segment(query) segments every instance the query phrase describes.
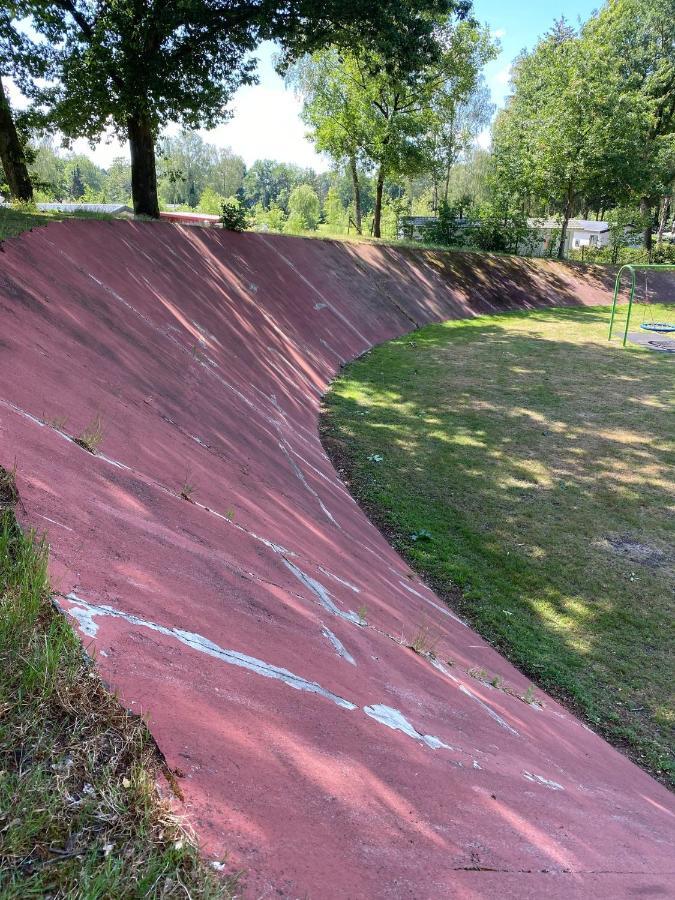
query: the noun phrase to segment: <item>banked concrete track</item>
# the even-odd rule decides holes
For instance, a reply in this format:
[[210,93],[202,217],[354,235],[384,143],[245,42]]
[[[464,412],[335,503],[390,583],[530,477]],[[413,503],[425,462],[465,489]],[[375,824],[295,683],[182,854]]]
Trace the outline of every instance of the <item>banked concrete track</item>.
[[[606,288],[595,275],[556,265],[495,258],[423,256],[379,247],[179,228],[167,225],[72,221],[6,242],[0,257],[0,462],[17,464],[25,521],[46,530],[51,546],[53,584],[105,678],[130,708],[149,717],[151,729],[186,795],[182,806],[208,854],[246,871],[244,895],[257,898],[617,897],[674,895],[673,806],[670,794],[551,699],[541,709],[468,677],[470,667],[483,667],[524,693],[527,681],[457,618],[413,575],[350,498],[322,450],[316,427],[320,398],[340,364],[376,344],[427,322],[515,307],[606,301]],[[440,635],[438,662],[423,658],[404,646],[424,622]],[[98,414],[105,436],[98,455],[92,456],[70,439]],[[179,497],[186,484],[194,486],[191,503]]]

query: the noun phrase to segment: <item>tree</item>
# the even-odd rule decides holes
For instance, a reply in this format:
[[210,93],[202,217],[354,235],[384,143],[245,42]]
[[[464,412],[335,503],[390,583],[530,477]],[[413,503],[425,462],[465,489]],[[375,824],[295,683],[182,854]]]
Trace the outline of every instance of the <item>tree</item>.
[[523,53],[514,63],[513,92],[496,121],[494,135],[496,203],[505,208],[520,207],[530,212],[533,197],[543,199],[545,207],[561,216],[558,256],[563,258],[569,219],[581,202],[595,192],[619,202],[627,194],[640,149],[641,118],[617,82],[604,80],[598,73],[594,56],[574,30],[562,20],[538,42],[532,53]]
[[433,148],[432,134],[438,127],[439,119],[466,97],[475,84],[478,68],[491,52],[490,40],[472,19],[466,19],[467,7],[449,3],[446,10],[434,20],[430,41],[422,50],[404,38],[389,56],[370,52],[366,53],[358,46],[346,52],[334,49],[317,53],[302,62],[292,74],[292,80],[304,100],[303,116],[319,149],[329,152],[338,163],[346,163],[353,173],[356,229],[360,226],[360,188],[356,166],[361,159],[375,168],[376,178],[373,235],[380,237],[384,184],[387,177],[413,175],[431,167]]
[[70,195],[72,199],[78,200],[85,194],[85,186],[79,166],[76,165],[72,171],[70,187]]
[[198,211],[202,213],[220,215],[226,198],[214,191],[211,187],[207,186],[203,191],[200,197],[197,207]]
[[337,189],[332,184],[328,191],[324,204],[324,220],[332,233],[341,233],[345,230],[347,223],[347,212]]
[[14,27],[13,16],[21,11],[16,4],[11,3],[0,8],[0,162],[4,171],[11,196],[20,201],[29,202],[33,200],[33,187],[28,169],[28,162],[23,139],[15,122],[3,82],[3,77],[12,76],[25,86],[31,77],[46,74],[47,67],[30,40]]
[[[442,202],[448,204],[449,200],[451,173],[459,159],[470,152],[478,135],[491,121],[496,107],[491,101],[490,92],[482,76],[476,78],[473,70],[467,67],[463,73],[468,82],[464,85],[465,98],[457,102],[445,92],[441,93],[436,100],[436,113],[433,132],[434,150],[434,209]],[[481,41],[476,43],[473,50],[479,57],[476,61],[476,68],[483,65],[492,54],[493,46],[489,41],[488,35],[484,35]]]
[[292,232],[311,231],[316,230],[320,217],[320,200],[311,185],[303,184],[292,189],[289,199],[289,215],[285,225],[285,230]]
[[169,120],[188,128],[211,127],[226,116],[226,104],[238,86],[253,82],[255,61],[250,54],[262,39],[276,39],[282,44],[281,66],[288,64],[295,56],[332,43],[351,45],[358,41],[365,46],[384,48],[395,45],[402,29],[414,33],[422,47],[430,31],[429,14],[450,0],[383,0],[375,5],[368,0],[275,0],[231,0],[183,0],[179,3],[165,0],[115,0],[34,0],[25,4],[32,17],[32,24],[48,41],[59,78],[55,86],[34,92],[36,98],[50,104],[51,120],[67,135],[94,138],[109,126],[129,140],[132,171],[132,189],[135,212],[157,217],[159,213],[154,146],[157,134]]
[[217,148],[207,174],[207,185],[219,194],[226,197],[235,195],[242,189],[246,168],[244,161],[240,156],[234,154],[231,148]]
[[630,185],[640,203],[642,216],[647,220],[644,231],[644,245],[650,251],[655,217],[652,212],[661,199],[671,193],[675,177],[675,13],[672,0],[611,0],[585,24],[582,35],[589,54],[596,61],[596,77],[605,83],[615,85],[632,117],[639,119],[641,126],[640,152],[631,160]]
[[346,165],[352,180],[353,196],[354,222],[357,233],[362,234],[362,216],[361,189],[357,163],[364,158],[367,141],[367,117],[354,83],[346,70],[341,68],[344,61],[336,48],[330,48],[325,51],[306,56],[287,74],[287,80],[304,100],[302,114],[303,120],[312,130],[310,135],[319,151],[328,153],[338,165]]

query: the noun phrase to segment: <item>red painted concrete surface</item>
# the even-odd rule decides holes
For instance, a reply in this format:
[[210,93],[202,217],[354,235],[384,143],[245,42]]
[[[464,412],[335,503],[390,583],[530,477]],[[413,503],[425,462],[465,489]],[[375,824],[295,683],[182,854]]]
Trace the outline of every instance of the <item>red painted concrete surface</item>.
[[[446,609],[397,556],[350,498],[322,450],[316,427],[320,398],[340,364],[375,344],[430,321],[514,307],[608,301],[606,287],[596,274],[545,263],[463,256],[440,258],[379,247],[126,222],[70,221],[8,241],[0,255],[0,463],[17,463],[25,520],[49,533],[53,582],[104,676],[131,709],[144,713],[187,798],[183,808],[209,856],[244,872],[244,897],[327,898],[674,897],[672,795],[548,697],[540,709],[467,676],[470,667],[483,667],[523,693],[529,682]],[[403,645],[425,624],[438,634],[439,669]],[[105,437],[95,457],[71,441],[98,413]],[[367,627],[354,611],[366,607]],[[193,503],[179,497],[189,484]]]

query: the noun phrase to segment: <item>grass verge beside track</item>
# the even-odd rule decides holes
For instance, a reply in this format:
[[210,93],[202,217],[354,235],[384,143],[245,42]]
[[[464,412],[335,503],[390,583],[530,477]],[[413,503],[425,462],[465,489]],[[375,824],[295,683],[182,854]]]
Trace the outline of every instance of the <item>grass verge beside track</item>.
[[5,900],[52,897],[59,898],[230,898],[234,882],[223,881],[200,857],[192,840],[158,792],[157,779],[163,774],[173,781],[142,719],[128,714],[106,689],[65,618],[53,607],[47,573],[48,546],[32,532],[22,532],[13,513],[18,500],[13,474],[0,467],[0,896]]
[[[411,565],[482,634],[536,683],[580,713],[593,727],[659,778],[672,782],[674,709],[675,513],[675,360],[673,355],[607,343],[608,308],[585,308],[506,314],[434,325],[378,347],[346,368],[326,398],[321,430],[325,446],[355,496]],[[674,320],[675,309],[652,306],[650,320]]]

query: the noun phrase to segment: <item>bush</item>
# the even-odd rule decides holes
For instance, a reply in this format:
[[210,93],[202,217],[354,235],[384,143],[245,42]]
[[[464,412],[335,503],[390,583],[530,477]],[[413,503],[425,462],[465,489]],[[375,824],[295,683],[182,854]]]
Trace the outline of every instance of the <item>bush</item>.
[[231,197],[223,201],[222,208],[221,222],[224,229],[238,232],[242,232],[248,227],[249,221],[248,209],[235,197]]
[[675,264],[675,244],[665,243],[661,243],[654,248],[652,256],[652,262],[659,264]]
[[421,230],[423,242],[427,244],[446,246],[456,246],[460,241],[460,235],[461,227],[459,223],[459,214],[457,209],[444,202],[440,205],[437,218],[423,226]]
[[487,205],[473,209],[470,213],[472,223],[464,229],[464,240],[467,245],[483,251],[525,255],[532,254],[540,241],[538,230],[529,226],[527,216],[521,211],[511,210],[501,205]]

